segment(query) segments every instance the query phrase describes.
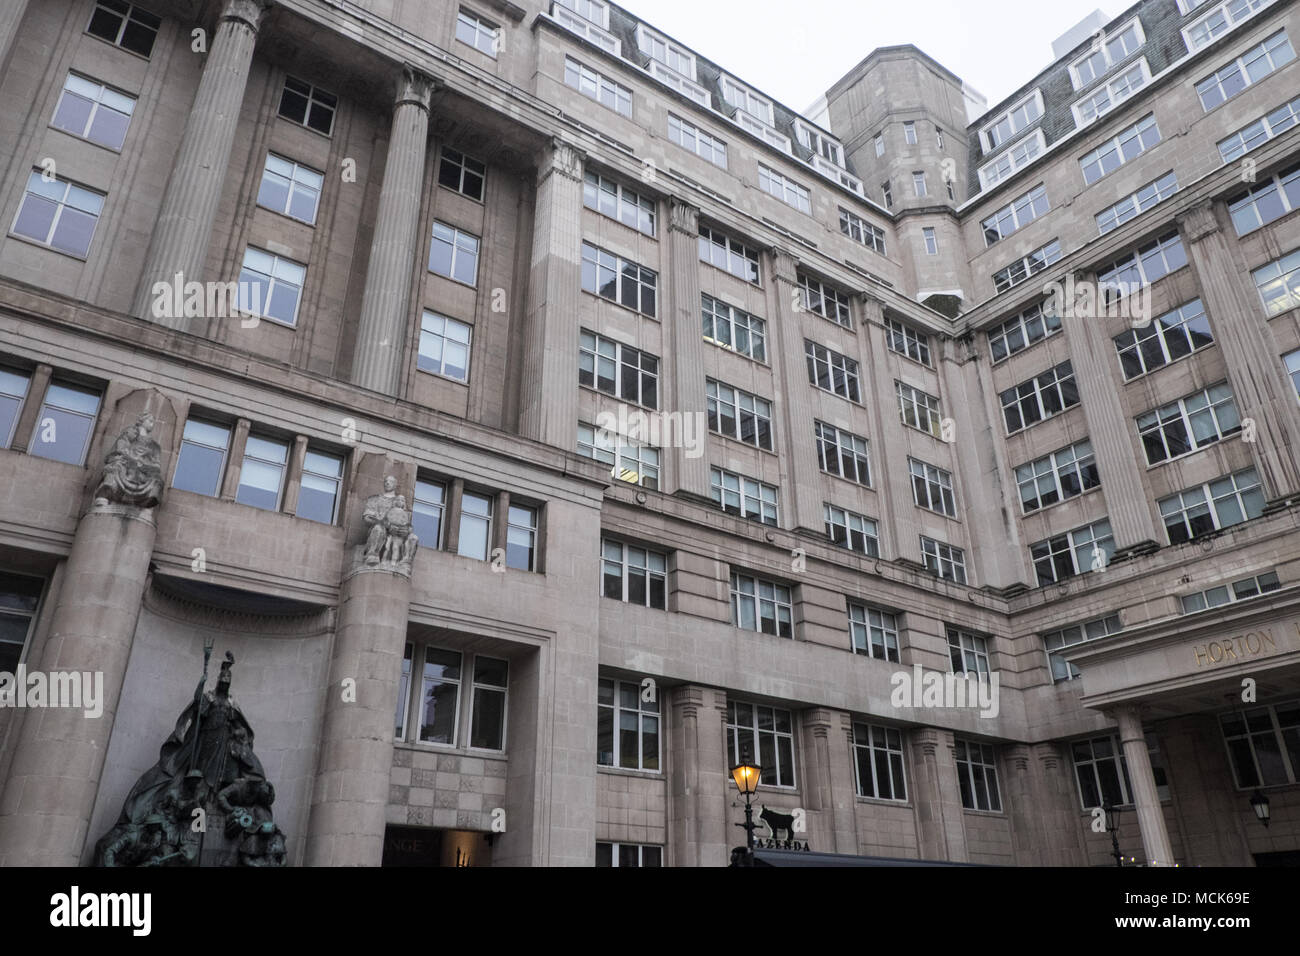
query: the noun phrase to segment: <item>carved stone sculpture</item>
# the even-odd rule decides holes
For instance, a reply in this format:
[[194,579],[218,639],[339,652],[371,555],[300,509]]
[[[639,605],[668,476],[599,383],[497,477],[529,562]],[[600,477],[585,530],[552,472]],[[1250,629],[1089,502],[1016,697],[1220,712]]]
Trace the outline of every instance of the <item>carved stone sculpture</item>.
[[396,478],[388,475],[384,481],[384,492],[366,498],[362,517],[369,529],[364,549],[365,564],[369,566],[388,565],[408,574],[418,543],[418,537],[412,529],[412,512],[408,509],[406,497],[396,494]]
[[163,488],[160,444],[150,435],[156,423],[154,416],[145,411],[130,425],[120,433],[105,459],[102,476],[94,494],[96,506],[103,506],[110,503],[148,509],[156,507],[161,499]]

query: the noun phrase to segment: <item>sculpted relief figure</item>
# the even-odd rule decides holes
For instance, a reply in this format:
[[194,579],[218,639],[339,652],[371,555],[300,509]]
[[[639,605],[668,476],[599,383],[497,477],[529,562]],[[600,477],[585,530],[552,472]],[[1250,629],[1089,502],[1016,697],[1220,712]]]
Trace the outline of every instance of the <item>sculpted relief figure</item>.
[[418,537],[412,529],[412,517],[405,496],[396,494],[396,479],[392,476],[387,476],[384,481],[384,492],[367,497],[363,512],[363,520],[369,528],[364,550],[366,564],[372,566],[382,563],[392,564],[409,573],[412,560],[418,545]]
[[163,489],[160,445],[151,435],[155,422],[154,415],[144,412],[118,436],[106,458],[100,482],[94,493],[95,504],[100,506],[112,503],[148,509],[156,507],[160,501]]

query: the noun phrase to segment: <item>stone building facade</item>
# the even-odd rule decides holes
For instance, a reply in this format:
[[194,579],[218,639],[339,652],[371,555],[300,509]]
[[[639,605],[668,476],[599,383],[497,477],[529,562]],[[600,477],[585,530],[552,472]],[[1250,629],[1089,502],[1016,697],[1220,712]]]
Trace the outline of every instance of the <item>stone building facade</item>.
[[[0,565],[0,672],[102,674],[102,708],[0,706],[0,865],[86,863],[191,696],[206,643],[235,657],[233,692],[252,726],[292,865],[724,865],[743,813],[728,768],[745,757],[763,765],[759,802],[795,816],[815,851],[1012,865],[1109,865],[1113,840],[1133,863],[1199,865],[1295,863],[1300,853],[1300,190],[1295,4],[1144,0],[1117,18],[1086,21],[1057,42],[1055,63],[991,109],[955,75],[912,46],[876,49],[802,115],[607,0],[10,0],[0,18]],[[102,465],[146,412],[160,450],[161,500],[124,495]],[[386,508],[409,512],[420,544],[405,562],[402,541]],[[984,692],[984,706],[921,693],[946,679],[946,691]]]

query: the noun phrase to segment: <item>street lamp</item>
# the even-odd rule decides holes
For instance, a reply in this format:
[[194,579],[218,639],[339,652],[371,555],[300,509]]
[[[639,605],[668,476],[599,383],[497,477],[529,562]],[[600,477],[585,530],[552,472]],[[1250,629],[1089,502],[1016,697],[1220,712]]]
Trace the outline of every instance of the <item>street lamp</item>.
[[1258,788],[1251,798],[1250,803],[1255,812],[1257,819],[1267,828],[1269,824],[1271,812],[1269,799]]
[[745,829],[747,834],[747,850],[752,854],[754,847],[754,840],[753,833],[757,826],[753,821],[751,799],[757,788],[761,773],[761,767],[754,763],[744,760],[731,769],[731,773],[740,794],[745,797],[745,822],[734,824]]
[[1112,836],[1112,855],[1115,859],[1117,867],[1123,867],[1123,858],[1119,846],[1117,834],[1119,827],[1118,821],[1119,811],[1113,804],[1106,802],[1102,807],[1106,822],[1106,829]]

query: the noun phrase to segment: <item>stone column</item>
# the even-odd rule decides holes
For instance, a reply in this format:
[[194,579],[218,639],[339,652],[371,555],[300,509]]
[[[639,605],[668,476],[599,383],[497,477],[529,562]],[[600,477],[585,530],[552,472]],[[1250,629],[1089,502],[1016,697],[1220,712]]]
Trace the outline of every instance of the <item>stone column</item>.
[[[777,393],[774,397],[778,410],[783,403],[786,408],[774,416],[778,422],[787,423],[783,434],[777,434],[776,448],[781,452],[781,486],[787,499],[781,503],[782,522],[785,527],[824,533],[825,527],[814,426],[812,386],[809,382],[801,317],[804,312],[794,312],[791,302],[803,302],[797,279],[798,259],[783,251],[775,250],[772,255],[772,281],[769,296],[769,341],[774,341],[773,351],[779,352],[779,365],[775,374]],[[859,365],[861,395],[871,395],[868,381]]]
[[684,424],[689,416],[699,424],[684,432],[685,436],[699,442],[698,454],[688,448],[678,447],[664,451],[672,463],[672,487],[660,486],[665,491],[683,490],[702,496],[709,495],[709,467],[706,453],[707,439],[707,406],[698,243],[698,208],[674,198],[670,202],[668,239],[671,270],[671,297],[667,299],[667,313],[663,320],[672,346],[672,368],[671,390],[665,397],[664,410],[680,412]]
[[181,140],[150,241],[133,314],[173,328],[188,328],[187,318],[151,316],[152,288],[158,282],[199,280],[223,188],[259,27],[266,6],[259,0],[226,0]]
[[1085,842],[1086,834],[1081,821],[1077,783],[1074,777],[1073,764],[1066,747],[1053,742],[1042,742],[1031,746],[1042,787],[1041,807],[1044,814],[1047,851],[1044,857],[1044,865],[1082,866],[1086,860]]
[[526,313],[526,338],[520,395],[520,433],[528,437],[568,450],[576,448],[579,344],[578,314],[581,291],[581,221],[584,154],[574,146],[556,138],[539,163],[533,241]]
[[386,515],[400,489],[409,489],[414,481],[414,465],[404,465],[380,455],[366,455],[350,485],[356,490],[349,503],[349,541],[355,544],[345,550],[346,565],[340,590],[338,620],[329,672],[326,702],[307,838],[306,863],[315,866],[380,866],[393,751],[393,726],[410,600],[410,561],[386,558],[383,547],[389,538]]
[[724,866],[729,861],[729,847],[744,845],[744,833],[730,825],[744,819],[729,808],[735,788],[730,779],[730,755],[725,745],[726,696],[724,691],[693,685],[685,685],[672,689],[672,722],[670,726],[668,825],[674,866]]
[[[1076,313],[1062,317],[1083,414],[1086,420],[1117,551],[1156,541],[1159,537],[1143,481],[1143,463],[1130,438],[1135,432],[1135,423],[1125,412],[1121,403],[1122,382],[1116,378],[1115,346],[1112,337],[1121,333],[1127,324],[1096,315]],[[1080,288],[1093,277],[1079,276]]]
[[29,4],[28,0],[8,0],[0,9],[0,77],[3,77],[7,58]]
[[1120,739],[1132,789],[1138,821],[1147,860],[1157,866],[1174,866],[1174,858],[1150,762],[1148,747],[1137,707],[1132,705],[1116,707],[1114,716],[1118,724]]
[[[0,803],[0,866],[77,866],[81,859],[128,662],[156,535],[154,512],[163,491],[162,447],[169,447],[176,430],[175,414],[159,393],[135,392],[118,404],[114,421],[127,426],[110,448],[110,459],[155,476],[148,490],[125,488],[113,472],[103,473],[90,508],[78,524],[47,638],[38,661],[28,661],[27,671],[79,673],[93,681],[103,712],[91,717],[83,705],[26,709]],[[156,427],[165,440],[160,445],[148,433]],[[154,440],[152,463],[142,449]],[[131,433],[133,424],[142,427],[142,434]],[[151,417],[146,429],[143,412]]]
[[850,715],[821,707],[804,712],[802,723],[804,756],[804,807],[808,812],[809,831],[806,837],[814,850],[850,854],[858,853],[855,823],[855,792],[853,770],[850,760],[852,741],[852,724]]
[[962,808],[956,772],[954,738],[950,731],[927,727],[911,732],[913,800],[916,807],[919,855],[921,859],[967,862],[968,858]]
[[351,377],[354,384],[391,395],[397,394],[408,337],[407,328],[412,274],[420,254],[419,227],[421,198],[426,162],[430,101],[434,81],[407,67],[400,78],[394,107],[384,172],[361,307]]
[[1273,502],[1300,494],[1300,409],[1279,357],[1282,353],[1261,310],[1259,295],[1237,255],[1238,242],[1228,240],[1210,200],[1195,206],[1179,219],[1180,230],[1199,281],[1203,302],[1214,332],[1215,341],[1224,356],[1229,379],[1243,423],[1253,422],[1253,440],[1248,441],[1267,496]]

